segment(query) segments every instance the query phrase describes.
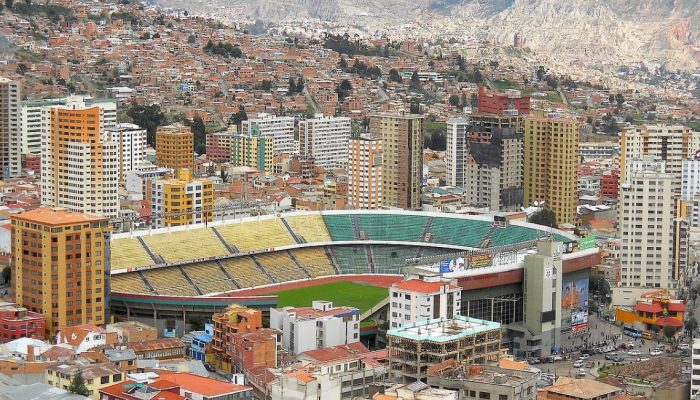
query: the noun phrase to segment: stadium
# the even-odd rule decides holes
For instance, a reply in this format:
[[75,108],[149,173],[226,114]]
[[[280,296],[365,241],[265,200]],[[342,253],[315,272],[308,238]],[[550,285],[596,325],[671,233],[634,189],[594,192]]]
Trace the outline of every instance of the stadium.
[[[113,234],[110,247],[111,289],[110,307],[113,317],[141,320],[155,325],[166,334],[183,334],[190,327],[191,319],[204,318],[231,303],[236,303],[265,310],[278,305],[278,295],[287,290],[298,290],[293,295],[304,297],[301,288],[311,287],[321,297],[324,285],[343,282],[386,288],[399,281],[411,264],[439,264],[440,259],[452,254],[474,252],[496,255],[512,253],[514,258],[489,266],[451,275],[463,289],[461,314],[508,322],[518,318],[518,308],[522,308],[522,290],[523,272],[517,256],[534,248],[538,240],[562,241],[570,251],[576,249],[578,238],[565,232],[523,222],[496,222],[493,216],[468,216],[452,214],[400,211],[327,211],[323,212],[301,212],[245,218],[231,221]],[[586,277],[591,266],[600,262],[597,251],[573,251],[563,257],[563,273],[571,279]],[[349,286],[333,291],[337,295],[350,290]]]

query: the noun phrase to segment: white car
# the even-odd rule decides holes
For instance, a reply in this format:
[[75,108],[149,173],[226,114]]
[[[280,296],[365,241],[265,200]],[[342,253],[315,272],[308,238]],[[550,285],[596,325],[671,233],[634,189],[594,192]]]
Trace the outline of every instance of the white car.
[[678,345],[678,349],[681,350],[688,350],[690,349],[690,345],[686,343],[685,343]]
[[585,377],[586,375],[586,369],[582,368],[580,368],[578,374],[576,374],[580,377]]
[[579,360],[575,362],[574,361],[573,366],[574,368],[578,368],[582,367],[584,363],[583,362],[582,360]]
[[661,350],[654,350],[650,352],[650,355],[653,356],[658,356],[663,354]]
[[559,355],[554,355],[551,357],[552,361],[562,361],[563,359],[563,357]]
[[578,359],[581,360],[585,360],[589,358],[591,356],[588,354],[584,354],[580,355]]
[[551,373],[541,373],[541,378],[546,379],[551,381],[555,381],[556,379],[556,378],[555,374]]
[[629,352],[628,350],[628,355],[637,356],[641,355],[641,352],[638,350],[630,350]]

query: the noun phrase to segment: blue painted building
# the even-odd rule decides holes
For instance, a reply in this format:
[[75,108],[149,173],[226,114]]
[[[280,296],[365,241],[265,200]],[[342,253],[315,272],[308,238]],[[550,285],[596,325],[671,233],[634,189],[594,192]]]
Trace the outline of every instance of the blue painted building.
[[208,344],[212,341],[213,331],[213,325],[210,323],[205,323],[205,332],[197,335],[193,338],[192,343],[190,349],[190,355],[193,359],[201,361],[206,363],[206,349]]

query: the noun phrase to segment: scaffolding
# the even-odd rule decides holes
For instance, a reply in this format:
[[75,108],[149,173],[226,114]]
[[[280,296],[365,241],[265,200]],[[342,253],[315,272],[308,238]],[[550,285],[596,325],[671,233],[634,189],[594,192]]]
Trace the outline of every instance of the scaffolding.
[[[463,320],[437,320],[421,326],[411,328],[415,334],[403,334],[398,330],[388,331],[387,336],[388,358],[390,375],[390,379],[400,383],[427,379],[427,368],[451,359],[461,363],[472,364],[485,364],[491,362],[497,362],[500,353],[502,334],[499,324],[490,323],[486,321],[477,329],[465,325]],[[470,319],[472,324],[479,320]]]

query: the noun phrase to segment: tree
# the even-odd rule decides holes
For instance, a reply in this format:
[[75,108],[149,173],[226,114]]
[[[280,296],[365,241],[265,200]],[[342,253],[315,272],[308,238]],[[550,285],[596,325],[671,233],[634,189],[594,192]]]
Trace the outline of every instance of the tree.
[[263,80],[261,83],[261,90],[266,91],[271,91],[272,87],[272,82],[269,80]]
[[143,40],[147,40],[151,39],[151,34],[148,32],[144,32],[146,33],[142,34],[141,39]]
[[193,119],[190,127],[193,133],[194,138],[194,142],[195,152],[199,154],[204,154],[206,151],[206,128],[203,119],[197,114]]
[[347,97],[348,97],[353,87],[350,81],[346,79],[345,79],[341,81],[341,82],[336,88],[336,92],[338,93],[339,99],[343,100]]
[[11,268],[8,264],[8,266],[5,266],[2,271],[2,277],[5,284],[9,283],[11,278]]
[[345,71],[348,67],[348,66],[347,62],[345,58],[341,56],[338,66],[341,70]]
[[295,90],[298,93],[302,93],[304,89],[304,85],[305,85],[303,78],[300,77],[297,81],[296,87]]
[[147,130],[147,144],[155,148],[155,134],[158,126],[160,126],[165,119],[165,115],[157,104],[145,106],[134,103],[127,111],[126,114],[131,118],[134,123]]
[[81,369],[80,368],[76,374],[73,377],[68,388],[69,392],[84,396],[89,396],[89,391],[85,384],[85,380],[82,373]]
[[460,102],[460,98],[459,95],[455,94],[454,94],[449,97],[449,103],[450,105],[455,107],[459,106]]
[[410,113],[413,114],[420,114],[420,103],[414,100],[412,100],[410,104]]
[[663,331],[664,336],[670,340],[675,336],[677,329],[678,328],[668,325],[666,326],[664,326]]
[[295,81],[293,77],[290,77],[288,81],[288,93],[289,95],[293,94],[296,90],[296,85]]
[[242,121],[247,120],[248,118],[247,114],[243,106],[241,106],[241,107],[237,113],[231,115],[228,120],[228,124],[230,125],[234,125],[238,127],[240,127]]
[[544,78],[546,74],[546,72],[544,66],[539,66],[539,67],[536,71],[536,73],[538,81],[542,81]]
[[222,166],[220,170],[220,177],[222,181],[222,182],[226,183],[228,180],[228,174],[225,168]]
[[389,81],[400,83],[402,82],[402,79],[400,75],[396,69],[392,68],[389,72]]
[[615,97],[615,99],[618,105],[618,107],[622,107],[625,101],[624,97],[622,94],[618,93]]
[[411,78],[411,87],[415,89],[419,89],[421,88],[421,84],[417,69],[416,71],[415,69],[414,71]]
[[5,4],[8,9],[12,9],[14,4],[14,0],[6,0],[5,3]]
[[159,32],[157,32],[151,37],[154,39],[159,39],[160,37],[160,36]]
[[[187,42],[188,44],[192,45],[196,43],[196,38],[194,34],[190,34],[188,37]],[[211,42],[212,41],[208,42],[211,43]]]
[[[694,316],[692,316],[686,321],[685,328],[687,332],[693,332],[697,329],[698,323],[698,322]],[[3,272],[4,274],[4,269]]]
[[528,222],[536,224],[553,228],[557,228],[557,224],[556,217],[555,213],[551,210],[547,208],[542,208],[535,212],[528,217]]

